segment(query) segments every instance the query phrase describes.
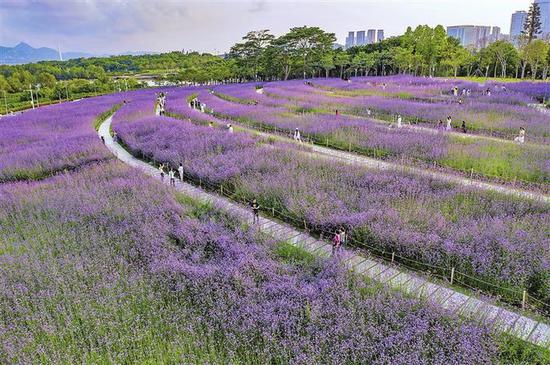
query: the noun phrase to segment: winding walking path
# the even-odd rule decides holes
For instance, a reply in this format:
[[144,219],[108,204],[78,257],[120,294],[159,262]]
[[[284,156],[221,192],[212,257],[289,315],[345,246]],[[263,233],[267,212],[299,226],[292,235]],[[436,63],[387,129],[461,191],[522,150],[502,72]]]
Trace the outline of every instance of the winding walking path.
[[[433,283],[421,277],[402,270],[397,266],[388,265],[350,250],[346,250],[342,254],[343,260],[349,269],[392,288],[398,289],[416,297],[425,298],[453,313],[473,319],[492,327],[498,331],[507,333],[539,346],[550,348],[550,325],[519,314],[515,312],[462,293],[438,284]],[[316,255],[323,256],[331,256],[332,247],[327,241],[319,240],[288,225],[271,219],[260,217],[259,229],[269,234],[275,239],[288,242]],[[252,217],[248,208],[216,194],[207,192],[187,183],[177,181],[175,189],[198,200],[212,203],[218,208],[227,212],[245,221],[250,222]],[[140,170],[144,173],[155,178],[160,179],[159,173],[157,168],[132,156],[120,145],[113,141],[110,131],[112,120],[112,115],[99,126],[98,134],[104,138],[106,146],[123,162]]]

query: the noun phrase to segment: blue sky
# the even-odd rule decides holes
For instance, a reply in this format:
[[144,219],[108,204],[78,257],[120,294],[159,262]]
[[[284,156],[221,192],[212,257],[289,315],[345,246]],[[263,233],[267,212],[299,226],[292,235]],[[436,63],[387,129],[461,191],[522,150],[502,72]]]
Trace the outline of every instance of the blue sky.
[[250,30],[269,29],[276,35],[286,32],[290,27],[303,25],[318,26],[337,35],[339,43],[343,43],[348,30],[385,29],[386,35],[399,35],[410,25],[427,24],[432,25],[441,24],[446,25],[469,24],[501,26],[503,34],[509,32],[510,18],[513,11],[528,8],[530,0],[400,0],[324,1],[252,0],[222,1],[149,0],[0,0],[0,45],[14,45],[22,40],[34,46],[60,47],[64,51],[85,51],[99,54],[141,50],[162,51],[186,49],[211,52],[224,52]]

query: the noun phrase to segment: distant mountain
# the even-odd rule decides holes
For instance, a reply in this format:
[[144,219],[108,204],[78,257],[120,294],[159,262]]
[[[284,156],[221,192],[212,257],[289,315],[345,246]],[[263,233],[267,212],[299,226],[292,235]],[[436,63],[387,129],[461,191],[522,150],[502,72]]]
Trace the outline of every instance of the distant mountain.
[[[54,49],[44,47],[38,48],[34,48],[26,43],[22,42],[13,47],[4,47],[0,46],[0,64],[21,64],[28,63],[51,60],[59,60],[59,53]],[[67,52],[62,54],[64,60],[68,59],[86,57],[91,57],[91,54],[79,52]]]

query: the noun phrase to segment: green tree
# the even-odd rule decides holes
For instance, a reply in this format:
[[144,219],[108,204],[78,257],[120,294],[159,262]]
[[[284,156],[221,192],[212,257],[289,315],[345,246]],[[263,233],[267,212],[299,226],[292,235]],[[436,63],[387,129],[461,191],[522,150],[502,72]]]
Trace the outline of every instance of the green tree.
[[335,65],[334,60],[334,56],[333,52],[327,52],[321,57],[319,65],[325,70],[325,77],[329,77],[330,70],[334,69]]
[[42,72],[38,75],[37,80],[37,82],[44,87],[53,88],[57,80],[56,79],[53,75],[47,72]]
[[337,52],[334,58],[334,64],[340,69],[339,73],[339,77],[342,78],[343,77],[344,69],[350,62],[350,57],[347,53],[343,52]]
[[488,55],[491,59],[490,62],[495,64],[494,74],[497,75],[497,69],[496,64],[500,65],[501,69],[501,77],[506,77],[509,65],[514,66],[519,62],[519,56],[518,52],[512,44],[504,40],[500,40],[495,42],[491,44],[485,49]]
[[[11,91],[11,89],[10,85],[4,75],[0,75],[0,90],[6,92],[6,93]],[[3,93],[0,97],[4,97]]]
[[332,33],[327,33],[317,27],[310,27],[304,26],[292,28],[288,33],[283,36],[283,40],[286,44],[291,53],[297,62],[301,64],[303,78],[306,78],[307,71],[311,68],[311,64],[319,61],[324,54],[332,49],[332,45],[336,39],[335,35]]
[[524,28],[522,34],[526,36],[528,44],[532,42],[540,34],[541,30],[540,12],[540,8],[538,4],[533,2],[530,7],[524,24]]
[[354,61],[359,67],[359,68],[363,70],[363,75],[368,75],[369,70],[375,65],[376,61],[376,60],[373,53],[368,53],[364,51],[359,51],[354,57]]
[[254,79],[257,80],[260,71],[262,58],[264,51],[271,43],[275,37],[269,33],[269,30],[262,30],[258,31],[254,31],[247,33],[247,35],[242,38],[244,42],[235,44],[231,49],[229,54],[230,58],[236,59],[237,64],[240,68],[242,73],[247,74],[246,70],[250,70]]
[[409,72],[413,66],[414,62],[414,56],[412,52],[412,49],[403,47],[396,47],[392,49],[392,56],[394,63],[397,68],[398,72],[403,72],[401,73]]
[[525,58],[528,64],[530,65],[532,74],[532,78],[535,80],[539,66],[543,66],[546,62],[548,54],[548,43],[542,40],[534,40],[525,47]]

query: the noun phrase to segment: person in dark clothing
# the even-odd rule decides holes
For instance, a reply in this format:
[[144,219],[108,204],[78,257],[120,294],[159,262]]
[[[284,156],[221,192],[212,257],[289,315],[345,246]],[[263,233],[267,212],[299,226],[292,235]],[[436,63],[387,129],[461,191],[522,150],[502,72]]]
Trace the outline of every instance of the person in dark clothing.
[[105,140],[104,136],[102,136],[100,137],[103,144],[105,144]]
[[253,224],[259,223],[259,215],[260,205],[258,204],[256,199],[254,198],[251,203],[250,205],[252,209],[253,215]]
[[467,129],[465,121],[462,121],[461,130],[463,133],[467,133]]

